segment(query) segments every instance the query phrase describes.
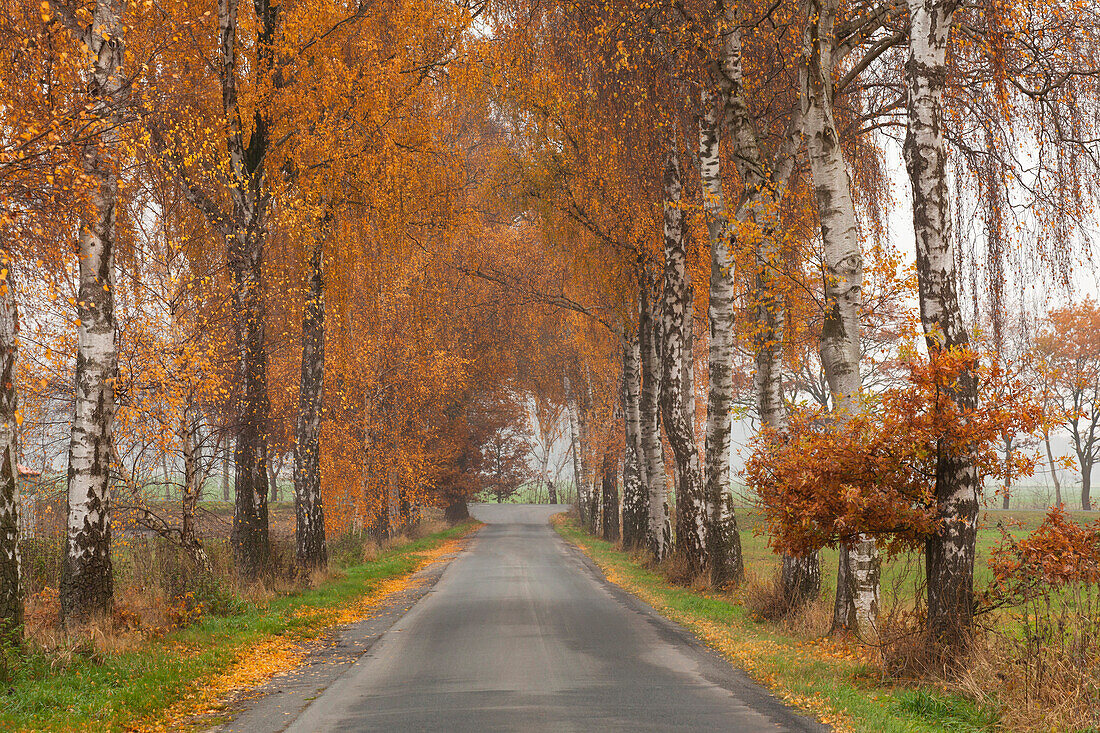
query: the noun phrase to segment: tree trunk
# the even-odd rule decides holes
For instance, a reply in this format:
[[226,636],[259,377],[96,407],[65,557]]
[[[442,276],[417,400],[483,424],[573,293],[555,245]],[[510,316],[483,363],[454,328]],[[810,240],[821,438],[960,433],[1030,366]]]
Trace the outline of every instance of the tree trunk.
[[648,496],[643,459],[640,401],[641,385],[641,355],[638,335],[624,340],[622,401],[623,405],[625,445],[623,476],[622,535],[624,547],[634,547],[645,543],[648,516]]
[[1009,510],[1010,506],[1010,498],[1012,487],[1012,476],[1011,471],[1014,448],[1014,440],[1012,436],[1007,435],[1004,437],[1005,459],[1005,473],[1003,487],[1002,506],[1003,510]]
[[267,473],[269,492],[269,504],[273,504],[279,500],[277,481],[278,468],[276,465],[276,459],[275,455],[271,453],[269,448],[269,459],[267,463]]
[[231,262],[233,277],[238,354],[237,379],[240,386],[237,409],[239,417],[235,455],[235,508],[232,538],[238,570],[247,579],[254,579],[261,573],[269,555],[268,516],[268,478],[267,419],[269,411],[266,376],[266,361],[261,277],[261,233],[257,229],[234,249]]
[[294,481],[296,517],[296,556],[299,567],[309,569],[326,566],[327,554],[320,467],[320,441],[323,400],[325,316],[323,258],[324,229],[328,220],[322,223],[323,230],[311,254],[309,287],[303,314],[302,362],[298,413],[294,451],[295,459]]
[[[763,425],[781,431],[787,426],[781,396],[781,363],[784,316],[782,299],[778,295],[773,269],[778,263],[777,230],[779,226],[779,211],[801,142],[802,121],[800,108],[793,113],[782,143],[770,160],[766,161],[759,145],[754,122],[745,97],[740,10],[740,4],[728,2],[725,6],[726,24],[720,70],[720,82],[734,163],[742,183],[742,193],[736,215],[741,228],[747,229],[755,241],[756,267],[754,294],[756,329],[753,341],[755,356],[754,384],[758,414]],[[789,605],[794,606],[820,585],[820,570],[816,552],[805,558],[783,557],[783,590]]]
[[[862,275],[862,256],[857,217],[850,180],[833,111],[833,85],[836,38],[834,26],[838,0],[806,0],[808,21],[804,34],[803,58],[800,70],[805,141],[817,201],[824,256],[824,312],[819,346],[821,360],[833,399],[835,421],[839,425],[860,410],[859,337]],[[846,567],[838,567],[837,601],[834,607],[833,626],[868,638],[876,633],[879,589],[879,563],[874,539],[862,534],[839,554]]]
[[709,327],[708,358],[708,395],[705,452],[706,482],[705,494],[710,582],[715,588],[742,581],[744,569],[740,540],[730,487],[731,417],[734,391],[733,376],[733,359],[735,340],[736,291],[731,236],[722,183],[719,132],[720,100],[712,100],[707,92],[702,99],[704,113],[700,120],[699,141],[700,170],[709,237],[711,261],[708,310]]
[[230,481],[229,477],[231,460],[230,440],[226,440],[222,450],[223,450],[221,461],[222,466],[221,483],[222,497],[225,502],[230,502]]
[[18,316],[11,273],[13,264],[5,251],[2,262],[7,274],[0,283],[0,655],[4,647],[22,645],[24,612],[20,546],[20,494],[18,480],[18,395],[16,387],[16,369],[18,353]]
[[558,504],[558,499],[556,486],[553,480],[547,479],[548,499],[548,503],[552,505]]
[[619,539],[620,532],[619,521],[619,501],[617,485],[616,459],[611,451],[607,450],[604,454],[603,461],[603,476],[601,492],[602,496],[602,538],[606,541],[615,541]]
[[184,408],[179,429],[183,456],[184,470],[181,492],[181,517],[180,544],[191,560],[204,570],[209,571],[210,567],[208,558],[197,537],[195,522],[201,477],[197,459],[195,454],[197,443],[196,439],[197,425],[192,408]]
[[[113,592],[110,553],[109,482],[110,447],[115,413],[114,382],[118,372],[114,295],[114,256],[119,173],[111,152],[118,140],[117,125],[122,121],[118,109],[124,54],[120,2],[99,0],[94,5],[90,27],[79,32],[90,62],[87,84],[93,118],[103,120],[105,126],[96,141],[85,145],[82,155],[83,174],[92,186],[91,209],[81,225],[78,245],[79,265],[79,290],[77,298],[78,337],[74,393],[74,409],[69,453],[66,544],[59,591],[61,621],[66,625],[82,623],[94,614],[110,612]],[[59,14],[68,15],[67,5],[55,1],[52,6]]]
[[1060,481],[1057,474],[1055,462],[1053,455],[1049,437],[1049,432],[1044,428],[1043,436],[1050,470],[1055,490],[1055,506],[1059,508],[1063,504]]
[[681,172],[674,138],[667,159],[664,175],[664,290],[662,320],[665,341],[662,357],[662,385],[660,402],[666,430],[675,460],[677,475],[677,550],[685,559],[689,570],[694,576],[706,568],[706,512],[700,463],[694,434],[693,417],[686,412],[686,405],[690,404],[684,393],[693,387],[685,378],[689,373],[684,368],[685,351],[692,322],[690,310],[691,286],[685,251],[683,213],[681,206]]
[[448,504],[444,511],[444,517],[447,522],[452,525],[465,521],[470,518],[467,502],[464,500],[455,500]]
[[[903,151],[912,189],[916,250],[916,265],[921,316],[929,353],[970,346],[958,300],[958,285],[946,170],[947,154],[944,141],[943,99],[947,74],[946,57],[956,3],[952,0],[909,0],[911,25],[910,56],[905,68],[908,91],[908,125]],[[936,499],[940,529],[926,542],[926,565],[928,596],[927,622],[932,641],[950,653],[964,647],[968,638],[973,616],[973,577],[978,509],[978,479],[973,459],[964,446],[943,446],[937,460]],[[952,398],[963,409],[974,409],[978,392],[974,375],[968,371],[959,375]]]
[[566,409],[569,426],[574,468],[575,501],[581,524],[585,524],[586,510],[584,499],[586,475],[585,459],[576,399],[571,387],[571,383],[568,377],[564,377],[564,385],[566,396]]
[[1092,511],[1090,495],[1091,485],[1091,474],[1093,465],[1093,461],[1088,461],[1087,465],[1083,465],[1082,470],[1081,499],[1081,507],[1082,511]]
[[648,501],[646,543],[652,557],[659,562],[667,556],[671,542],[671,529],[668,504],[668,490],[659,420],[658,398],[660,391],[660,361],[655,332],[655,325],[649,297],[652,286],[649,276],[645,275],[640,283],[639,338],[642,372],[639,403],[642,456]]

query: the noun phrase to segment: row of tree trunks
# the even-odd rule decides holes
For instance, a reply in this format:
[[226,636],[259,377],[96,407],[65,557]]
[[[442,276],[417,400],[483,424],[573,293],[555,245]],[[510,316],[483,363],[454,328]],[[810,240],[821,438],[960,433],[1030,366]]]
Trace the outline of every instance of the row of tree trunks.
[[[832,396],[835,422],[839,426],[860,410],[861,381],[859,372],[862,257],[857,215],[851,191],[851,183],[833,111],[833,83],[837,40],[834,25],[839,0],[809,0],[805,3],[807,17],[800,74],[805,141],[817,204],[824,255],[824,312],[819,344],[821,361]],[[833,628],[872,638],[876,630],[879,586],[877,549],[872,538],[862,535],[841,547]]]
[[18,481],[18,441],[17,424],[18,396],[16,386],[16,369],[18,353],[18,318],[11,277],[11,262],[5,251],[2,264],[6,274],[0,284],[0,654],[5,645],[15,646],[22,643],[24,610],[21,560],[19,544],[20,520],[20,499]]
[[660,393],[660,375],[661,363],[650,295],[654,287],[649,275],[643,271],[640,279],[639,346],[641,357],[641,389],[639,405],[642,457],[648,501],[646,544],[652,557],[657,561],[663,560],[668,554],[671,544],[671,529],[668,505],[668,488],[663,456],[658,402]]
[[741,582],[744,572],[740,539],[730,491],[730,460],[733,395],[733,362],[735,339],[736,290],[734,280],[734,261],[721,173],[719,117],[721,101],[704,92],[702,99],[703,111],[699,124],[699,164],[710,245],[711,261],[708,308],[709,333],[708,352],[708,390],[705,456],[706,480],[705,496],[707,525],[707,552],[711,584],[716,587]]
[[[928,350],[933,354],[946,349],[968,348],[969,340],[958,300],[958,282],[946,167],[943,102],[947,76],[947,50],[958,3],[953,0],[909,0],[910,26],[910,50],[905,70],[908,91],[907,130],[903,153],[912,189],[919,305]],[[973,579],[978,510],[978,476],[972,456],[960,446],[941,446],[936,471],[936,504],[940,527],[925,543],[928,604],[927,622],[932,641],[946,649],[965,649],[973,616]],[[972,372],[960,373],[951,396],[961,409],[974,409],[977,399],[977,382]]]
[[623,355],[622,393],[625,443],[624,450],[622,516],[622,537],[624,546],[630,548],[645,545],[648,520],[648,499],[642,442],[642,421],[640,403],[642,384],[640,339],[637,334],[624,340]]
[[89,62],[87,81],[92,115],[103,127],[96,140],[86,144],[82,153],[82,170],[92,188],[89,209],[81,224],[78,240],[79,286],[77,297],[78,340],[74,389],[74,409],[69,451],[66,539],[59,592],[61,621],[66,625],[82,623],[93,615],[110,612],[113,592],[110,555],[109,470],[115,407],[114,384],[118,371],[114,289],[114,258],[118,188],[118,162],[115,158],[121,116],[119,110],[123,67],[125,58],[120,0],[96,0],[89,25],[74,16],[61,0],[52,0],[50,6],[87,50]]
[[707,520],[702,472],[694,432],[694,411],[687,411],[694,404],[691,371],[684,363],[691,358],[690,347],[693,328],[691,283],[687,268],[683,211],[681,202],[682,186],[679,158],[675,138],[669,150],[664,173],[664,282],[662,315],[663,327],[661,410],[667,436],[673,453],[677,480],[677,525],[676,550],[684,559],[690,573],[699,574],[706,568]]
[[321,492],[320,445],[324,367],[325,308],[323,258],[324,242],[329,222],[327,216],[321,223],[321,228],[310,259],[309,283],[303,314],[301,379],[294,451],[295,457],[294,478],[296,521],[296,556],[299,566],[306,569],[324,566],[327,562],[324,512]]

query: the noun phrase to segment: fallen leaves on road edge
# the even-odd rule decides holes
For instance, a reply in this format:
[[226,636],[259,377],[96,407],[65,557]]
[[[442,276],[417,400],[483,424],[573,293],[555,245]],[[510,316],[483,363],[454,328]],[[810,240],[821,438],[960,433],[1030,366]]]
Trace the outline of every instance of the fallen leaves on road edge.
[[[257,687],[279,675],[297,668],[308,651],[306,643],[297,643],[281,636],[273,636],[241,648],[234,662],[225,671],[200,681],[183,697],[152,720],[143,722],[130,729],[136,733],[155,733],[178,729],[200,717],[217,714],[235,693]],[[447,555],[459,552],[463,543],[482,525],[474,525],[464,535],[444,541],[439,546],[414,553],[418,563],[409,572],[379,582],[367,592],[346,604],[326,609],[309,609],[319,620],[329,622],[324,626],[342,626],[365,619],[373,609],[382,605],[393,596],[414,586],[413,575]]]
[[[642,600],[663,616],[689,629],[707,646],[713,649],[789,705],[832,727],[836,733],[849,733],[854,729],[848,717],[825,700],[815,696],[799,695],[786,688],[779,679],[761,669],[756,662],[765,651],[774,651],[778,645],[772,641],[735,638],[732,634],[732,627],[670,607],[658,594],[624,576],[615,568],[600,560],[584,545],[565,537],[572,545],[578,549],[598,567],[608,581]],[[561,513],[550,518],[556,529],[567,521],[567,514]]]

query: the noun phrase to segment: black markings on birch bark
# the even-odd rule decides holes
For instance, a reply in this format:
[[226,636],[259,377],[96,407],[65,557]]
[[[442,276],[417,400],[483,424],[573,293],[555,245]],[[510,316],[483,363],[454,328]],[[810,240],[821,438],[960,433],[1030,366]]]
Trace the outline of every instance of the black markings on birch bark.
[[[832,396],[834,421],[841,424],[860,409],[861,380],[859,372],[862,269],[861,244],[850,179],[833,111],[833,81],[837,39],[834,29],[838,0],[805,0],[807,22],[804,34],[800,72],[802,111],[806,148],[812,174],[824,255],[824,311],[819,345],[821,360]],[[843,629],[868,638],[876,635],[879,587],[878,557],[874,539],[862,534],[841,547],[833,625],[834,631]]]
[[667,157],[664,175],[664,281],[662,319],[665,342],[662,355],[662,386],[660,399],[666,434],[673,452],[677,479],[677,525],[676,550],[684,559],[690,574],[699,574],[706,569],[706,512],[702,473],[694,432],[693,415],[688,415],[685,391],[693,389],[693,385],[685,384],[685,352],[690,342],[687,331],[692,328],[690,278],[687,268],[683,214],[681,199],[682,187],[680,164],[674,138]]
[[[66,625],[83,623],[92,616],[110,612],[113,594],[110,553],[109,470],[115,409],[114,386],[118,371],[114,293],[114,256],[118,186],[116,153],[124,50],[121,22],[122,4],[121,0],[96,0],[90,26],[76,35],[88,50],[88,95],[94,116],[105,126],[95,141],[86,144],[82,153],[82,169],[92,188],[90,207],[82,222],[78,240],[79,278],[76,312],[79,324],[67,485],[67,529],[59,592],[61,621]],[[67,7],[58,2],[50,4],[61,17],[69,17]]]
[[[929,352],[970,346],[959,303],[955,254],[957,247],[952,229],[946,166],[943,103],[947,70],[947,50],[957,4],[951,0],[909,0],[910,24],[910,52],[905,71],[908,95],[907,130],[903,152],[912,187],[919,305]],[[933,641],[948,650],[958,650],[967,644],[974,609],[973,580],[978,510],[978,481],[974,462],[964,447],[952,446],[953,450],[941,450],[936,469],[936,500],[940,529],[926,542],[926,561],[929,631]],[[975,375],[969,372],[961,374],[952,397],[962,409],[973,409],[977,400]]]
[[24,614],[23,587],[20,547],[20,495],[18,481],[18,397],[16,381],[16,369],[18,354],[18,316],[12,283],[10,259],[5,252],[0,263],[5,275],[0,280],[0,649],[6,645],[16,646],[22,643]]
[[321,491],[320,446],[324,368],[325,306],[324,293],[323,248],[329,225],[327,216],[322,222],[310,259],[309,283],[303,314],[301,379],[294,451],[295,456],[294,479],[296,518],[296,556],[298,565],[305,569],[323,567],[327,562],[324,510]]
[[641,422],[641,437],[648,501],[648,518],[646,536],[646,543],[652,557],[659,561],[667,556],[671,542],[671,529],[668,504],[668,489],[663,456],[659,416],[660,372],[661,367],[655,329],[655,323],[651,295],[654,285],[648,273],[643,273],[639,286],[639,349],[641,353],[642,377],[639,407]]
[[735,344],[736,291],[734,281],[734,262],[730,229],[721,176],[719,117],[721,100],[704,91],[702,98],[703,113],[699,122],[699,166],[709,238],[711,262],[708,305],[709,336],[708,347],[708,391],[705,454],[705,494],[707,525],[707,553],[711,584],[716,587],[740,582],[744,574],[741,546],[730,488],[730,462],[733,392],[733,359]]

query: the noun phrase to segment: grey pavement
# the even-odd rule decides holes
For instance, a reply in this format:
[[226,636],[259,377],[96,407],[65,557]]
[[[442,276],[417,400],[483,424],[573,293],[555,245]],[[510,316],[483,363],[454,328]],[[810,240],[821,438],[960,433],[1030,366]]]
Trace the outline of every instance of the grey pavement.
[[[296,733],[340,731],[820,731],[826,728],[793,712],[682,629],[604,579],[587,558],[560,539],[547,520],[563,507],[519,505],[476,505],[471,513],[487,524],[422,597],[311,702],[286,730]],[[287,723],[273,727],[278,718],[254,713],[251,726],[230,725],[232,730],[283,730]]]

